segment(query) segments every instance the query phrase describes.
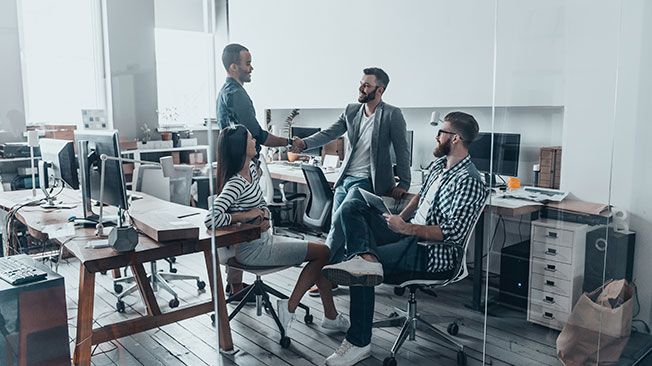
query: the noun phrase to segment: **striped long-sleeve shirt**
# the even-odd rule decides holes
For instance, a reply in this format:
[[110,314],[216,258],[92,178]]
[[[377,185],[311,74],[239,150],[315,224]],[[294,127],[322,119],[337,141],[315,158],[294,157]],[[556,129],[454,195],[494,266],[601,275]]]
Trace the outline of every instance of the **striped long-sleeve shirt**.
[[[232,224],[232,218],[231,214],[246,212],[254,208],[267,209],[267,205],[264,199],[259,183],[259,178],[254,163],[251,161],[249,166],[252,182],[249,182],[239,174],[237,174],[227,180],[222,190],[216,198],[213,203],[215,211],[215,227],[220,227]],[[205,219],[205,224],[210,230],[212,227],[212,217],[210,212]]]

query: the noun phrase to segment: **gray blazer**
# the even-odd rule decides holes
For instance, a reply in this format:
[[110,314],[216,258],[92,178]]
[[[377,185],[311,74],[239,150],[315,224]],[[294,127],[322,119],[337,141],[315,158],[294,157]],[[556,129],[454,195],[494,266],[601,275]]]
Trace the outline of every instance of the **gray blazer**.
[[[399,187],[408,191],[411,179],[409,149],[406,136],[406,123],[400,109],[381,101],[375,111],[371,145],[371,178],[374,192],[378,195],[385,195],[395,184],[390,155],[390,143],[394,147],[397,163],[397,173],[400,179]],[[347,106],[337,121],[327,129],[316,133],[304,139],[308,149],[316,148],[336,139],[347,132],[349,142],[340,174],[335,185],[339,185],[346,174],[350,164],[349,160],[357,144],[361,119],[364,112],[362,103],[354,103]]]

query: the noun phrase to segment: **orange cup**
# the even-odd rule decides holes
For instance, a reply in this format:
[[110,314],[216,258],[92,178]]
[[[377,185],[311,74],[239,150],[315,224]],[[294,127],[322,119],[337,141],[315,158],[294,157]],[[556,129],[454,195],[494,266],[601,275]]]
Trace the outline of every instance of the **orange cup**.
[[513,177],[509,177],[508,180],[508,188],[512,189],[516,189],[520,188],[520,179]]

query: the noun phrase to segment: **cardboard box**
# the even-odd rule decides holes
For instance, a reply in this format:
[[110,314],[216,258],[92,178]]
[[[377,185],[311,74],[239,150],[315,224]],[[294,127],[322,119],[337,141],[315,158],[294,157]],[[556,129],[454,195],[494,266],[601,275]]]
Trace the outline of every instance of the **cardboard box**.
[[181,164],[181,159],[180,152],[174,151],[176,152],[171,152],[171,155],[173,159],[173,164],[177,164],[175,165]]
[[129,140],[126,138],[120,138],[120,149],[124,151],[125,150],[136,150],[138,147],[137,140]]

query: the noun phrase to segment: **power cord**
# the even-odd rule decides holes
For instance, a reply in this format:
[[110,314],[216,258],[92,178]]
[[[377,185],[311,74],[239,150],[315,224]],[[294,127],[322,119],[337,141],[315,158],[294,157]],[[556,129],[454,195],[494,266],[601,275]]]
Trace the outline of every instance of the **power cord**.
[[[634,286],[634,290],[635,306],[636,310],[633,316],[633,318],[636,318],[640,313],[641,308],[640,305],[638,294],[638,288],[635,283]],[[633,319],[631,323],[638,322],[639,322],[643,324],[646,333],[650,334],[650,328],[646,322],[640,319]],[[637,332],[638,332],[638,328],[632,325],[632,329]]]

